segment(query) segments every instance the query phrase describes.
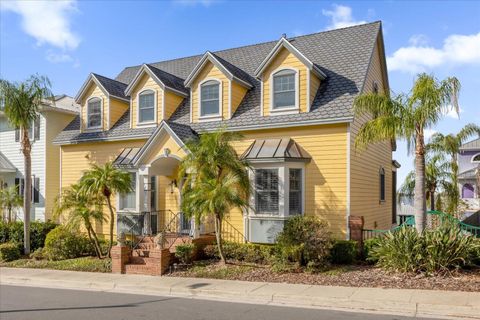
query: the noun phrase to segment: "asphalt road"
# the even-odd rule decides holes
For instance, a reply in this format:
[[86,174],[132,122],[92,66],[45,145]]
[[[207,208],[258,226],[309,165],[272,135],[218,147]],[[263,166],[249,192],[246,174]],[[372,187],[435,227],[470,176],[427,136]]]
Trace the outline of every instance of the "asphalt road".
[[345,312],[260,305],[179,298],[86,291],[14,286],[0,286],[0,319],[33,319],[38,320],[45,319],[54,320],[59,319],[74,320],[79,319],[84,320],[105,319],[103,320],[138,319],[146,320],[155,319],[177,320],[218,319],[243,320],[250,319],[281,320],[285,319],[346,320],[377,320],[410,319],[405,317],[377,315],[362,313],[349,313]]

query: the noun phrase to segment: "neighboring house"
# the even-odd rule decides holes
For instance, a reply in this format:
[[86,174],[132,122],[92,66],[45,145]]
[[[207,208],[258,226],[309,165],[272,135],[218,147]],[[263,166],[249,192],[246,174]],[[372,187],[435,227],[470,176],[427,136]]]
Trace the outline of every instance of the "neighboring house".
[[[31,127],[30,137],[32,142],[32,199],[31,220],[43,220],[51,219],[51,213],[55,197],[59,194],[60,172],[60,150],[59,146],[52,144],[52,140],[78,115],[79,108],[72,98],[65,95],[55,96],[54,103],[48,102],[41,106],[37,119]],[[24,160],[21,148],[21,138],[20,131],[11,126],[4,112],[0,110],[0,187],[7,187],[17,185],[19,192],[23,193],[24,179]],[[24,219],[21,209],[17,215],[19,219]]]
[[459,174],[458,179],[461,198],[467,203],[469,212],[474,212],[480,210],[480,200],[478,188],[479,188],[477,177],[477,170],[480,170],[480,138],[466,143],[461,146],[458,158]]
[[[391,161],[395,142],[383,142],[372,145],[364,152],[355,149],[354,141],[359,129],[368,119],[353,117],[353,103],[355,96],[365,92],[389,92],[381,22],[368,24],[268,42],[189,57],[125,68],[113,79],[91,73],[79,91],[76,100],[81,106],[81,113],[54,140],[61,148],[61,188],[76,183],[90,164],[114,161],[115,165],[131,172],[135,188],[131,194],[116,196],[117,231],[132,231],[132,224],[124,223],[125,219],[141,221],[145,211],[152,215],[153,233],[167,224],[172,214],[180,211],[182,181],[178,181],[177,174],[179,163],[188,151],[184,142],[206,132],[214,131],[222,127],[243,133],[244,138],[233,145],[238,154],[250,161],[253,169],[250,173],[253,189],[250,209],[245,212],[233,209],[224,225],[227,238],[237,232],[249,242],[272,242],[288,217],[296,215],[316,215],[327,220],[334,235],[339,238],[347,238],[349,234],[349,215],[363,216],[367,228],[388,229],[395,221],[395,180],[397,165]],[[179,228],[196,234],[212,232],[211,224],[207,220],[198,228],[184,220]],[[108,224],[98,226],[100,232],[108,233]]]

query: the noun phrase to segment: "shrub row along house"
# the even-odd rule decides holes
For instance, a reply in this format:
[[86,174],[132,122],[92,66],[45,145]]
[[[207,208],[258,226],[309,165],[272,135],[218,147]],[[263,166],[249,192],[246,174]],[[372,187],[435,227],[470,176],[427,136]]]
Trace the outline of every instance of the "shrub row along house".
[[[229,213],[224,230],[226,238],[263,243],[271,243],[288,218],[295,215],[317,215],[328,221],[335,236],[344,239],[349,237],[349,216],[363,216],[366,227],[388,229],[395,220],[395,189],[397,163],[391,160],[395,142],[378,143],[361,152],[354,149],[354,141],[359,128],[368,119],[353,117],[353,102],[355,97],[364,92],[389,92],[381,23],[376,22],[357,26],[291,38],[283,37],[279,40],[199,55],[126,68],[113,79],[93,73],[88,76],[75,99],[81,106],[81,112],[56,138],[54,143],[60,146],[60,181],[62,189],[77,182],[91,163],[102,164],[109,161],[131,173],[134,186],[132,194],[116,195],[117,232],[128,232],[148,214],[152,233],[167,225],[172,217],[180,211],[182,181],[177,178],[179,163],[189,151],[184,143],[202,134],[222,128],[241,132],[244,137],[233,145],[238,154],[249,161],[252,167],[250,174],[253,189],[250,209],[245,212],[236,210]],[[212,222],[207,219],[198,226],[183,217],[178,230],[196,236],[214,231]],[[108,224],[96,226],[103,234],[108,234]]]
[[[52,144],[52,140],[78,115],[79,107],[70,96],[63,95],[54,96],[53,101],[46,101],[41,105],[37,118],[31,126],[29,134],[32,144],[32,200],[31,219],[44,221],[52,218],[52,212],[54,201],[60,190],[60,167],[59,146]],[[15,186],[20,194],[23,195],[25,180],[24,159],[21,149],[21,134],[20,129],[11,126],[3,110],[0,109],[0,189]],[[23,211],[19,208],[15,214],[17,219],[23,219]]]

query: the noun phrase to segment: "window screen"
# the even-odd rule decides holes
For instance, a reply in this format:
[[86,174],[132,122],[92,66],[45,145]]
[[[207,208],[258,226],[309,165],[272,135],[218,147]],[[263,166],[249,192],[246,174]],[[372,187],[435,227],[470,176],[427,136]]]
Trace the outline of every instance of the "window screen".
[[88,115],[87,127],[90,128],[94,128],[101,127],[102,111],[101,100],[98,98],[93,98],[95,99],[91,99],[88,103],[87,109]]

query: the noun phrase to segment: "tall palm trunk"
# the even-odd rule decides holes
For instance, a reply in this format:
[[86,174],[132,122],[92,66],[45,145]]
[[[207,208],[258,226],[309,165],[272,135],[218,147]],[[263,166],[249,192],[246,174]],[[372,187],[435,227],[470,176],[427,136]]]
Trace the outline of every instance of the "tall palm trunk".
[[100,245],[99,246],[98,238],[90,222],[89,221],[85,221],[86,229],[87,227],[88,236],[91,242],[93,242],[97,257],[100,259],[104,257],[103,256]]
[[29,255],[30,251],[30,218],[31,196],[32,192],[31,191],[31,145],[30,140],[28,136],[28,128],[22,128],[22,150],[24,157],[24,168],[25,172],[24,181],[24,201],[23,205],[24,217],[24,253]]
[[434,190],[430,190],[430,210],[435,210],[435,190],[433,189]]
[[424,230],[426,223],[426,207],[425,184],[425,150],[424,141],[423,130],[418,130],[416,135],[415,154],[415,176],[414,203],[415,225],[418,232],[422,232]]
[[221,234],[222,230],[222,221],[219,214],[215,214],[215,230],[217,245],[221,262],[221,264],[226,264],[226,261],[223,250],[223,246]]
[[109,209],[110,215],[110,236],[109,234],[110,240],[108,250],[108,257],[111,258],[111,251],[113,244],[113,240],[114,222],[114,215],[113,208],[111,202],[110,195],[108,195],[107,197],[106,195],[107,204]]

